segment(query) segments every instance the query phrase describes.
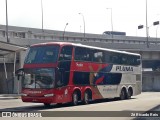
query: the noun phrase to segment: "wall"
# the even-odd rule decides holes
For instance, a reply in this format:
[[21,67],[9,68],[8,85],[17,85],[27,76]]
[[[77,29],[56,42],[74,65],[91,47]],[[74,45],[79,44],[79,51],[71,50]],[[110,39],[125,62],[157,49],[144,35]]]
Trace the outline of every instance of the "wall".
[[[4,64],[2,63],[0,63],[0,94],[9,93],[13,93],[14,87],[18,87],[16,86],[14,86],[13,72],[14,64],[12,63],[7,63],[6,65],[7,71],[7,75],[8,79],[6,80],[4,68]],[[18,68],[18,65],[17,66]]]
[[142,90],[145,91],[160,91],[160,72],[143,72],[142,85]]

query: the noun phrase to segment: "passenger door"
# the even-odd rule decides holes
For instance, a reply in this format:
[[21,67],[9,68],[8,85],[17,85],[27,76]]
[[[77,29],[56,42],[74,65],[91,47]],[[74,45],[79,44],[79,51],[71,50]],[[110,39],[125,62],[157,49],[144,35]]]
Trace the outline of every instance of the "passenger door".
[[62,85],[58,86],[60,87],[65,86],[68,84],[69,80],[70,70],[72,57],[72,53],[73,47],[71,46],[65,46],[63,47],[62,47],[59,58],[58,65],[59,72],[61,73],[61,79],[60,80],[62,81],[60,81]]

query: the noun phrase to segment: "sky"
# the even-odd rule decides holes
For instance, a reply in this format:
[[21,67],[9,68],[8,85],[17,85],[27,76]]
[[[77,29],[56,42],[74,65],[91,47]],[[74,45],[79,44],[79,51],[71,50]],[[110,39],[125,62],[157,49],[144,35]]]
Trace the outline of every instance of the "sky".
[[[43,6],[43,29],[58,30],[65,31],[63,30],[74,32],[84,32],[84,27],[83,16],[85,23],[85,33],[101,34],[105,31],[112,31],[112,27],[111,23],[113,23],[113,31],[117,31],[126,32],[126,36],[146,36],[146,31],[145,27],[142,29],[138,29],[138,25],[146,25],[146,0],[42,0]],[[42,17],[41,0],[7,0],[8,4],[8,24],[14,26],[28,27],[35,28],[42,28]],[[153,22],[160,20],[160,0],[148,0],[148,7],[147,11],[148,15],[149,37],[160,37],[160,30],[159,25],[153,26]],[[6,9],[5,0],[0,0],[0,24],[6,25]],[[111,15],[113,20],[111,22]],[[66,27],[66,22],[68,24]],[[112,14],[111,13],[112,10]]]

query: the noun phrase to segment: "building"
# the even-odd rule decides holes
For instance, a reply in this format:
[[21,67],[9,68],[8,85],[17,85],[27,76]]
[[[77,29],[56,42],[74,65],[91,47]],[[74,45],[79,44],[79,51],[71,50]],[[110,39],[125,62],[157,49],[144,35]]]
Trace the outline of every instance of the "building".
[[[160,86],[156,86],[160,83],[160,38],[150,38],[148,39],[149,49],[147,46],[147,42],[146,37],[127,36],[125,35],[117,35],[97,34],[93,34],[85,33],[85,39],[84,37],[84,33],[80,33],[63,31],[50,30],[46,30],[31,28],[21,27],[9,26],[8,31],[9,37],[9,41],[10,43],[26,47],[36,43],[46,42],[57,41],[61,41],[78,43],[105,48],[115,49],[120,50],[132,52],[136,53],[140,53],[142,55],[143,77],[143,89],[144,91],[153,90],[160,91]],[[0,41],[6,42],[6,34],[5,29],[6,31],[6,26],[2,25],[0,25]],[[22,66],[25,54],[25,53],[21,52],[18,56],[17,54],[17,59],[19,66]],[[6,62],[10,63],[10,61],[13,61],[13,55],[9,56]],[[0,78],[0,81],[2,80],[5,78]],[[2,90],[2,92],[6,92],[4,91]],[[1,82],[0,83],[2,86]]]

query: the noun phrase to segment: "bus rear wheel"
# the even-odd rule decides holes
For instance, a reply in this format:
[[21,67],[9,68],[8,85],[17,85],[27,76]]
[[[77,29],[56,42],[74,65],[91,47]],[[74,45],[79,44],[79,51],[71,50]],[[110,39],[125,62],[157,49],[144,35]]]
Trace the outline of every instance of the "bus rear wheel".
[[128,91],[127,95],[127,99],[130,99],[133,93],[132,88],[129,88]]
[[89,104],[89,92],[86,91],[84,94],[84,104]]
[[85,91],[84,96],[84,101],[83,99],[84,103],[85,104],[89,104],[90,102],[91,100],[92,102],[92,92],[90,90],[86,90],[88,91]]

